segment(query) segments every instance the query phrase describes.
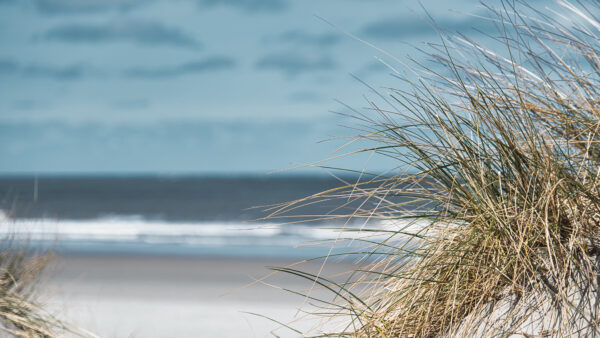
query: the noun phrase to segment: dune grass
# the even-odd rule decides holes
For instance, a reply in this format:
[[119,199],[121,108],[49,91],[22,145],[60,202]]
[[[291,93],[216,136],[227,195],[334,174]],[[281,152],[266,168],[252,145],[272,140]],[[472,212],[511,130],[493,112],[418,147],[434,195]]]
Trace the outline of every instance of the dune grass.
[[50,259],[50,254],[33,255],[25,249],[20,247],[11,240],[4,240],[0,252],[0,335],[4,336],[27,337],[57,337],[65,328],[63,324],[45,311],[34,299],[36,287],[40,274]]
[[[53,255],[51,251],[41,252],[32,250],[25,241],[12,238],[1,238],[0,243],[0,337],[7,337],[81,337],[97,337],[91,333],[62,321],[46,310],[37,297],[41,296],[40,289],[44,271],[52,260]],[[1,220],[6,223],[10,220]]]
[[[304,204],[337,199],[360,205],[350,213],[322,217],[363,220],[373,226],[361,228],[341,227],[340,231],[360,232],[370,251],[356,252],[358,258],[375,253],[375,259],[356,269],[347,283],[331,282],[316,275],[307,276],[332,290],[332,300],[323,300],[323,318],[347,318],[347,325],[336,331],[309,333],[305,335],[411,337],[464,336],[593,336],[600,335],[600,54],[600,6],[597,2],[557,2],[558,11],[533,7],[522,1],[487,2],[488,22],[493,22],[498,30],[490,35],[491,49],[463,35],[442,33],[440,43],[429,43],[424,51],[437,66],[416,62],[410,77],[394,73],[409,89],[386,88],[366,111],[356,111],[356,118],[367,131],[356,139],[375,145],[361,150],[391,157],[399,163],[394,175],[363,175],[359,181],[272,209],[271,217],[277,217]],[[376,228],[380,220],[386,221],[386,229]]]

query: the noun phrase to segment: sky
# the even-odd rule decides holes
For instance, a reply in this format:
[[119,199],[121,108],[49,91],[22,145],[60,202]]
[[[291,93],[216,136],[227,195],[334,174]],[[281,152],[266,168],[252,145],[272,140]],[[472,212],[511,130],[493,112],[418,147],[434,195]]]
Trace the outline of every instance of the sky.
[[[425,19],[424,7],[444,29],[469,32],[479,24],[470,14],[483,11],[478,1],[313,0],[0,0],[0,174],[78,174],[113,173],[200,174],[263,174],[317,161],[340,154],[335,150],[360,132],[351,128],[357,121],[340,113],[348,113],[347,107],[364,108],[370,91],[364,82],[376,88],[400,86],[385,64],[402,67],[386,54],[357,39],[367,41],[404,61],[422,41],[440,41]],[[395,165],[387,159],[367,154],[337,161],[331,165],[356,169],[385,169]]]

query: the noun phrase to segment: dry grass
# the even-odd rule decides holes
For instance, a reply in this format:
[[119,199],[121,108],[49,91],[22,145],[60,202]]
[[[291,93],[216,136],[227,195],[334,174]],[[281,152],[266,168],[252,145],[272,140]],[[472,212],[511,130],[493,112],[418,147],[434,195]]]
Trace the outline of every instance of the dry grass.
[[43,310],[33,299],[36,284],[42,271],[50,258],[50,254],[38,255],[33,256],[23,249],[16,246],[10,240],[4,242],[0,251],[0,331],[2,336],[29,337],[57,337],[59,332],[63,332],[64,327],[61,323]]
[[0,239],[0,337],[43,337],[47,338],[56,337],[96,337],[94,334],[67,324],[58,319],[53,315],[45,310],[42,304],[37,301],[40,280],[44,270],[53,257],[51,252],[40,253],[31,251],[26,244],[10,238]]
[[[600,21],[593,15],[600,14],[598,2],[572,4],[559,1],[560,12],[540,11],[523,3],[505,1],[496,8],[488,7],[491,19],[498,27],[493,51],[462,35],[444,35],[440,44],[429,44],[428,54],[439,65],[434,69],[420,64],[414,70],[420,75],[415,79],[402,78],[411,85],[409,91],[390,88],[379,104],[371,101],[369,111],[355,116],[370,129],[359,138],[375,142],[376,146],[364,149],[397,159],[399,175],[377,176],[284,205],[273,211],[273,218],[303,204],[338,198],[361,206],[352,213],[330,217],[389,221],[396,225],[394,229],[363,231],[363,242],[371,244],[376,260],[358,269],[348,283],[332,283],[314,276],[310,277],[335,290],[336,306],[326,306],[321,316],[349,317],[348,326],[323,335],[344,336],[424,337],[465,335],[482,336],[597,336],[600,332],[600,96]],[[419,220],[419,226],[410,225],[411,220]]]

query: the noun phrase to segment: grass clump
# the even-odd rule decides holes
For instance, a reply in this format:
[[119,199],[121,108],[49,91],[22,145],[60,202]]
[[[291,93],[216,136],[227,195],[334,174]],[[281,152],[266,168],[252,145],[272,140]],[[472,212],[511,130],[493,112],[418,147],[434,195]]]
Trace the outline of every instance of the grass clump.
[[[65,323],[47,311],[39,300],[41,282],[44,271],[52,260],[53,255],[51,251],[42,252],[34,250],[22,239],[18,239],[11,236],[0,238],[0,337],[42,337],[46,338],[57,337],[97,337],[93,334]],[[10,218],[0,217],[0,222],[8,223],[12,222]]]
[[[412,70],[417,79],[396,75],[408,84],[409,90],[389,88],[366,112],[355,112],[367,131],[359,137],[375,144],[362,151],[383,154],[399,161],[394,175],[364,175],[358,182],[287,204],[273,213],[276,217],[307,203],[338,198],[359,205],[351,214],[330,217],[363,218],[373,226],[360,229],[345,227],[341,231],[361,231],[376,259],[355,271],[347,283],[332,283],[339,306],[326,306],[322,316],[347,317],[347,326],[322,334],[340,336],[430,337],[447,336],[595,336],[600,334],[600,25],[598,2],[557,2],[558,11],[536,9],[525,2],[505,1],[496,8],[484,4],[490,15],[486,20],[496,25],[496,33],[489,34],[494,48],[489,48],[463,35],[442,35],[441,43],[429,43],[427,53],[437,66],[420,63]],[[377,226],[377,219],[387,222],[384,230]]]
[[51,256],[47,254],[33,256],[24,249],[19,248],[10,240],[5,240],[0,251],[0,335],[4,336],[25,337],[56,337],[66,329],[62,323],[46,312],[42,308],[33,298],[36,284],[40,274],[47,264]]

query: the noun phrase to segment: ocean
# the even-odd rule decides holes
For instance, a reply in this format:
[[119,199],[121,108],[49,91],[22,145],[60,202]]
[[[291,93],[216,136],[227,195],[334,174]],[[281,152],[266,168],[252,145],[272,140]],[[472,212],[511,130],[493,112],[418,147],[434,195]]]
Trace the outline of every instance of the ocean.
[[[60,253],[93,253],[155,255],[195,255],[206,256],[306,258],[330,253],[331,245],[318,243],[337,238],[339,233],[329,228],[341,226],[331,221],[307,222],[311,218],[300,215],[322,215],[341,205],[342,201],[316,204],[297,210],[291,219],[261,219],[267,215],[266,206],[302,198],[343,184],[338,178],[314,176],[273,176],[224,177],[189,177],[157,176],[133,177],[26,177],[0,178],[0,235],[26,240],[31,248],[52,249]],[[353,182],[357,178],[345,177],[346,181]]]

